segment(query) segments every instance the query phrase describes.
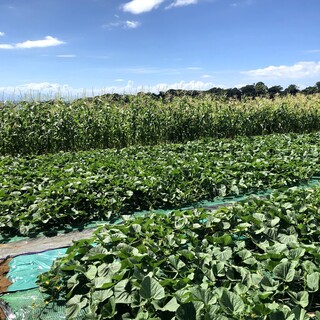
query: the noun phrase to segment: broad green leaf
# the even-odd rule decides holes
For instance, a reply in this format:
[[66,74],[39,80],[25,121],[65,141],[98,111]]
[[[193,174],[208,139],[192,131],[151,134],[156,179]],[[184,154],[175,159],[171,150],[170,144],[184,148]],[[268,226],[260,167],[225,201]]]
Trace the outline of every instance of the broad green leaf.
[[229,247],[227,247],[223,250],[222,251],[219,247],[215,247],[213,250],[213,252],[215,256],[218,261],[227,261],[232,257],[232,253],[233,253],[231,248]]
[[87,305],[88,299],[83,297],[82,295],[74,295],[71,299],[67,301],[66,306],[66,315],[67,319],[72,319],[76,318],[81,310],[82,309]]
[[179,307],[180,305],[177,301],[175,297],[173,297],[163,306],[162,307],[159,300],[154,300],[152,303],[156,310],[167,311],[171,312],[175,312]]
[[295,307],[292,311],[292,312],[294,315],[294,320],[307,320],[311,318],[307,315],[307,314],[306,310],[303,309],[299,306]]
[[245,307],[245,305],[242,299],[237,295],[224,289],[221,297],[219,301],[222,308],[230,315],[236,315],[242,313]]
[[210,305],[205,308],[206,311],[204,315],[204,320],[210,320],[215,319],[226,320],[228,319],[224,317],[222,318],[218,318],[218,314],[217,313],[220,308],[219,309],[219,305],[215,304],[216,305]]
[[305,249],[298,247],[299,248],[292,249],[289,251],[288,258],[289,260],[293,260],[298,259],[304,256],[305,252]]
[[114,287],[114,293],[115,301],[116,305],[118,303],[130,304],[132,301],[132,296],[131,285],[128,279],[126,279],[119,281]]
[[194,301],[199,300],[197,301],[202,301],[205,305],[214,304],[216,301],[216,296],[212,294],[213,293],[205,289],[203,289],[199,287],[194,287],[190,289],[193,299],[192,300]]
[[152,299],[159,300],[165,297],[165,293],[164,289],[159,282],[149,276],[146,276],[141,283],[140,292],[140,296],[145,299]]
[[188,303],[180,305],[176,312],[176,319],[179,320],[196,320],[197,318],[197,314],[196,309],[193,303],[191,302]]
[[278,236],[278,240],[282,243],[287,245],[291,247],[299,242],[298,241],[297,235],[292,235],[294,234],[289,235],[283,234],[279,234]]
[[262,280],[261,281],[261,285],[264,290],[269,291],[276,291],[278,289],[279,285],[279,281],[273,279],[269,276],[264,276]]
[[177,270],[179,270],[185,266],[185,264],[182,260],[177,257],[173,255],[172,255],[168,257],[168,260],[171,265]]
[[315,292],[319,290],[319,281],[320,277],[319,276],[319,272],[314,272],[312,273],[307,275],[307,285],[311,292]]
[[116,314],[116,306],[115,299],[112,295],[107,301],[107,302],[103,304],[101,312],[102,318],[103,319],[114,319],[114,315]]
[[295,266],[297,265],[292,262],[281,262],[283,263],[279,263],[273,270],[274,277],[277,279],[280,279],[286,282],[290,282],[293,281],[295,273]]
[[299,305],[304,308],[308,306],[309,302],[309,293],[306,291],[301,291],[299,292],[289,292],[289,294],[291,297],[294,303]]
[[95,275],[96,277],[97,271],[97,267],[94,265],[90,265],[90,266],[86,273],[85,272],[86,277],[90,280],[94,279]]
[[95,302],[99,302],[97,303],[103,302],[107,299],[111,297],[113,294],[113,293],[112,289],[108,289],[106,290],[97,290],[92,293],[92,300]]
[[113,286],[114,284],[112,280],[113,279],[108,276],[104,276],[106,277],[97,277],[93,279],[93,283],[95,288],[98,289],[106,289]]

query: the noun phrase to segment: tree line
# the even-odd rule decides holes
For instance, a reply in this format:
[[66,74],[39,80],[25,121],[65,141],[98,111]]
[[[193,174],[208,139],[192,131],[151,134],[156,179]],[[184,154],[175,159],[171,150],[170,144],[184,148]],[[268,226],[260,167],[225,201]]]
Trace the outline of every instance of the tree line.
[[309,86],[302,90],[300,90],[296,84],[290,84],[285,90],[282,86],[278,85],[268,87],[264,82],[258,82],[254,84],[250,85],[246,85],[240,88],[231,88],[223,89],[225,88],[214,87],[210,89],[205,91],[195,90],[191,90],[171,89],[167,91],[158,93],[160,97],[177,96],[181,96],[185,95],[194,96],[201,95],[207,93],[220,97],[235,98],[240,100],[243,97],[249,97],[253,98],[258,97],[268,97],[273,98],[276,96],[295,95],[299,93],[307,95],[313,94],[320,93],[320,80],[313,86]]
[[[239,88],[226,88],[214,87],[208,90],[194,90],[174,89],[170,89],[166,91],[160,91],[159,94],[148,92],[138,92],[136,96],[143,96],[150,97],[157,100],[160,99],[170,101],[176,97],[184,97],[188,96],[193,97],[201,96],[209,94],[219,98],[231,98],[240,100],[247,97],[251,98],[262,97],[273,98],[277,96],[295,95],[299,93],[306,95],[310,95],[320,93],[320,80],[313,86],[309,86],[302,90],[299,89],[297,85],[291,84],[285,89],[279,85],[269,87],[264,83],[260,81],[251,85],[246,85]],[[77,100],[93,100],[97,99],[102,100],[106,99],[110,101],[115,101],[130,102],[131,94],[109,93],[94,97],[81,98]],[[53,99],[51,103],[55,103]]]

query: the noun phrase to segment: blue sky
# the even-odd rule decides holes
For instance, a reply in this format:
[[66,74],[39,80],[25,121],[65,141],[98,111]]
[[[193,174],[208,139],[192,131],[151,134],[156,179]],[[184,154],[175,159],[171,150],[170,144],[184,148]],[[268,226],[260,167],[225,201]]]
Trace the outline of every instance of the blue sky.
[[320,0],[91,0],[0,0],[0,93],[49,92],[69,93],[81,95],[101,94],[106,92],[135,93],[139,91],[156,91],[172,88],[195,89],[208,89],[215,86],[228,88],[263,81],[269,86],[279,84],[285,87],[293,83],[302,88],[313,85],[320,80]]

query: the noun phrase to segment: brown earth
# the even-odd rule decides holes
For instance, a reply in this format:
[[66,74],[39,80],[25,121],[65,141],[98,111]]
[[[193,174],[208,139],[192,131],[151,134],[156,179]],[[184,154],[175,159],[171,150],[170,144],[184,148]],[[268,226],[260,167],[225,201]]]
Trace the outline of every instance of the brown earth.
[[[0,294],[6,292],[8,287],[12,284],[11,283],[7,278],[6,276],[9,271],[9,265],[8,265],[11,259],[6,259],[4,260],[0,260]],[[6,319],[4,314],[1,308],[0,309],[0,320],[4,320]]]

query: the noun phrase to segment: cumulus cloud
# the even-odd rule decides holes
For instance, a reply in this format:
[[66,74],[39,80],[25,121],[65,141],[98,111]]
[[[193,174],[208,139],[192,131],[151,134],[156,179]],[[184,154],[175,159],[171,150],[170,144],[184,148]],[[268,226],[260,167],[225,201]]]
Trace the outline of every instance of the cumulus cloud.
[[150,11],[157,8],[160,4],[164,2],[166,0],[133,0],[129,2],[128,2],[123,5],[122,6],[122,10],[126,12],[129,12],[133,14],[139,14]]
[[4,32],[0,32],[0,37],[6,36],[5,35],[5,33]]
[[243,71],[242,73],[252,77],[268,78],[273,79],[285,78],[290,79],[296,79],[300,78],[320,76],[320,62],[308,61],[302,61],[290,66],[285,65],[277,66],[269,66],[265,68],[251,70],[247,71]]
[[198,2],[198,0],[175,0],[175,1],[170,4],[170,5],[165,8],[168,9],[175,7],[179,7],[186,6],[193,4],[197,4]]
[[46,47],[57,46],[63,44],[65,44],[65,42],[51,36],[47,36],[43,39],[39,40],[29,40],[22,42],[14,44],[0,44],[0,49],[21,49],[40,48]]

